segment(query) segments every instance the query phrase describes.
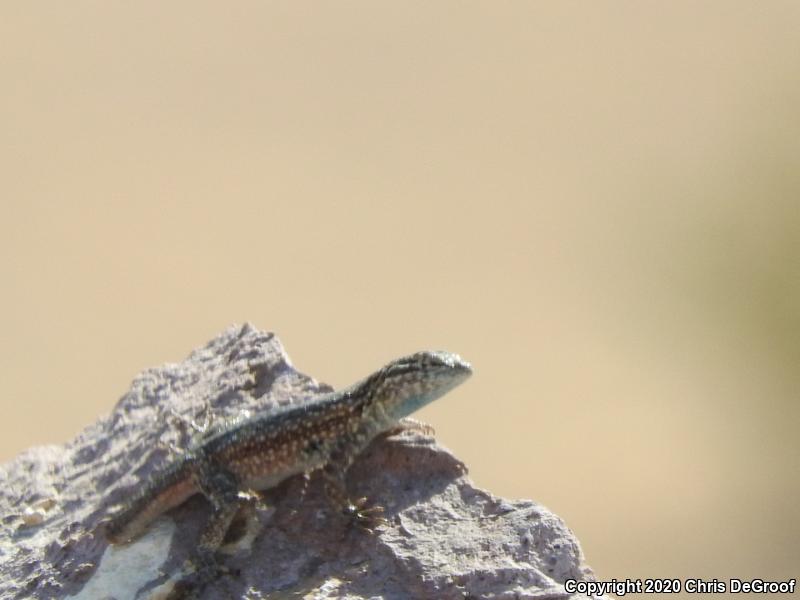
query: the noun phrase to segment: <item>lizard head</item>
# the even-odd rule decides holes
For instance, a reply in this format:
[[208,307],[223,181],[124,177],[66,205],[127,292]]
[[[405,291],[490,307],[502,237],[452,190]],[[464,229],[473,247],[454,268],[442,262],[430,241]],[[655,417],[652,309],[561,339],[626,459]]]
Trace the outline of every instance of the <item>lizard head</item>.
[[422,351],[393,361],[381,369],[366,382],[373,405],[389,418],[395,420],[405,417],[451,390],[469,377],[472,372],[471,365],[455,354],[442,351]]

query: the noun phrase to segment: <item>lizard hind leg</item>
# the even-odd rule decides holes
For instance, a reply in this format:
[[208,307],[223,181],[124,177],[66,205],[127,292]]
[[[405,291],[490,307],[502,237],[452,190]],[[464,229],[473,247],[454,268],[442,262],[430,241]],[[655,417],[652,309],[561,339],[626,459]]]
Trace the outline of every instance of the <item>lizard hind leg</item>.
[[184,575],[176,582],[176,590],[182,590],[175,598],[192,598],[200,594],[207,585],[228,572],[217,560],[217,553],[224,540],[233,521],[241,509],[253,501],[253,496],[239,491],[239,484],[233,473],[221,466],[213,463],[206,463],[201,466],[195,474],[195,480],[199,489],[212,505],[213,511],[202,531],[196,547],[184,565]]
[[[230,497],[216,507],[202,532],[196,548],[184,565],[183,572],[175,581],[172,591],[166,596],[166,600],[197,600],[208,586],[221,577],[231,572],[218,561],[217,553],[224,540],[232,523],[239,513],[248,508],[252,508],[254,496],[246,494],[237,494],[235,499]],[[234,596],[227,590],[223,590],[227,600],[234,600]]]
[[[191,429],[195,435],[202,437],[211,431],[217,420],[217,416],[211,404],[208,399],[204,398],[201,402],[201,406],[194,416],[185,416],[181,414],[173,408],[166,409],[166,414],[167,418],[177,425],[184,433]],[[198,416],[202,416],[202,421],[198,423],[196,419]]]

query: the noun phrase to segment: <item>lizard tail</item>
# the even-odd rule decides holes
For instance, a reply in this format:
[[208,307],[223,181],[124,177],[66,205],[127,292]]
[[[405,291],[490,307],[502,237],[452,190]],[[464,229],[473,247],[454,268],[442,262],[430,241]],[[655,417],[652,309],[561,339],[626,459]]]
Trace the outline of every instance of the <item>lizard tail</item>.
[[182,503],[198,491],[194,480],[192,468],[188,462],[180,460],[176,462],[142,489],[119,509],[103,521],[101,527],[106,539],[113,544],[123,544],[134,540],[142,534],[153,520],[170,509]]

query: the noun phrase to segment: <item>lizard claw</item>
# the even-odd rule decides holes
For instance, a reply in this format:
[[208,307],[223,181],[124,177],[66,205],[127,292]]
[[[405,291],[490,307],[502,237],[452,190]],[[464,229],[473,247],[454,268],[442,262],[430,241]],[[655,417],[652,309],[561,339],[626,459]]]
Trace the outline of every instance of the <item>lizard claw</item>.
[[381,506],[377,505],[369,507],[367,498],[363,497],[351,502],[344,508],[343,513],[356,525],[362,529],[371,533],[376,529],[389,523],[387,519],[383,516],[385,509]]

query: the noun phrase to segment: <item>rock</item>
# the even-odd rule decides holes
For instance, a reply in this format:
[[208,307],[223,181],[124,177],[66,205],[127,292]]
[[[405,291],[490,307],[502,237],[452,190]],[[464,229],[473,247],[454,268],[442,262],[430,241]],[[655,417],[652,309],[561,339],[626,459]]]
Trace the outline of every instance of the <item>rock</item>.
[[[290,479],[264,495],[264,504],[232,534],[236,538],[221,561],[231,571],[205,590],[202,598],[376,598],[570,598],[563,585],[567,579],[592,580],[591,570],[585,566],[578,541],[560,518],[532,501],[505,501],[473,486],[462,463],[423,432],[406,432],[374,442],[351,468],[348,485],[353,493],[385,506],[389,524],[372,535],[354,527],[328,507],[318,477]],[[276,337],[248,326],[231,328],[179,364],[170,364],[141,373],[110,415],[99,420],[66,445],[33,448],[0,468],[0,599],[28,598],[81,600],[158,598],[195,546],[209,506],[199,495],[157,520],[143,537],[126,546],[108,546],[97,526],[111,508],[131,495],[152,473],[170,461],[177,449],[188,447],[194,434],[185,421],[201,422],[211,411],[218,423],[270,406],[288,404],[331,390],[328,386],[296,371]]]

